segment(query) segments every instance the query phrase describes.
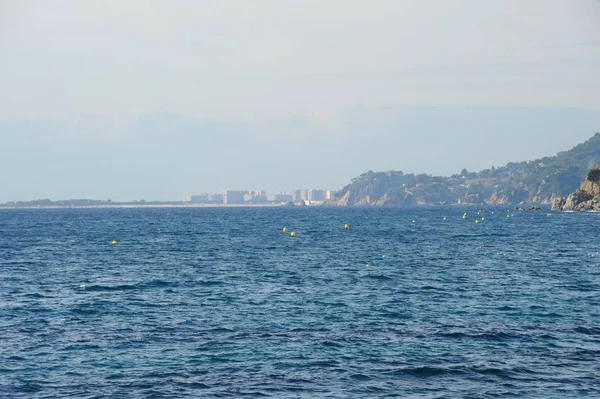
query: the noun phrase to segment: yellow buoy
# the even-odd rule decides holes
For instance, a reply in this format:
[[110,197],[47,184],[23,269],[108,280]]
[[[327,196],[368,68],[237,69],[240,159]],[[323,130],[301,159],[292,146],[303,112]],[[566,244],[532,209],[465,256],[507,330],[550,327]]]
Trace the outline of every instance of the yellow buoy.
[[292,231],[290,234],[291,237],[296,237],[297,233],[296,235],[296,232]]
[[478,210],[477,214],[480,215],[482,212],[482,210]]
[[118,243],[118,241],[116,240],[114,240],[110,243],[113,245],[119,244]]
[[345,230],[349,229],[350,225],[349,227],[349,224],[345,223],[347,224],[344,224],[344,229],[347,229]]
[[412,222],[414,225],[416,222],[416,220],[413,219]]
[[547,216],[552,216],[552,213],[547,213]]
[[366,265],[367,269],[368,268],[371,266],[368,262]]
[[475,223],[478,224],[479,222],[479,220],[475,220]]
[[288,232],[288,228],[286,227],[285,227],[282,229],[283,233],[287,233]]
[[447,217],[443,217],[443,220],[446,221],[447,219]]
[[485,217],[483,217],[482,216],[481,221],[485,221]]
[[508,214],[507,215],[506,217],[509,218],[512,216]]

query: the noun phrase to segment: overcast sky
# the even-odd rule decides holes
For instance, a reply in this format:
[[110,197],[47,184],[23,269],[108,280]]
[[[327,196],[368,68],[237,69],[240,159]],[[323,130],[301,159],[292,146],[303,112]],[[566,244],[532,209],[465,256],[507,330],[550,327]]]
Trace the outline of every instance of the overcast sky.
[[0,201],[41,198],[179,199],[182,194],[238,188],[274,191],[305,187],[342,188],[350,179],[370,169],[449,174],[551,155],[585,140],[600,129],[600,0],[500,0],[246,1],[182,1],[1,0],[0,11]]

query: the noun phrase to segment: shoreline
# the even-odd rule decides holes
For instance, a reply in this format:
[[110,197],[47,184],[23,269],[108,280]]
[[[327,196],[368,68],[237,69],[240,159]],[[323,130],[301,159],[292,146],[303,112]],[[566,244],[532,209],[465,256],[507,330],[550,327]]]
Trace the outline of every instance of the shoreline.
[[33,209],[114,209],[132,209],[155,208],[255,208],[278,207],[283,207],[283,204],[117,204],[113,205],[103,204],[101,205],[55,205],[33,206],[0,206],[0,210]]

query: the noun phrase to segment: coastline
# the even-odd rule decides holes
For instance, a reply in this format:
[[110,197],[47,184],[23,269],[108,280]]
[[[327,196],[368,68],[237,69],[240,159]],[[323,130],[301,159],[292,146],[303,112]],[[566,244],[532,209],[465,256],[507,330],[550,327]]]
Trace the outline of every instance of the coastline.
[[101,205],[55,205],[33,206],[0,206],[0,210],[31,209],[127,209],[150,208],[254,208],[277,207],[286,206],[282,204],[116,204],[112,205],[105,204]]

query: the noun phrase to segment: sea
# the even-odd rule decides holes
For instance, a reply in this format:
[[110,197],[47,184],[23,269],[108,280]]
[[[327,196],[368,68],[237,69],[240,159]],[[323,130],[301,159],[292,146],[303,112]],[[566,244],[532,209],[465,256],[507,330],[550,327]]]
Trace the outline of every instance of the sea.
[[40,209],[0,210],[0,398],[13,398],[554,398],[600,398],[600,214],[518,210],[501,207],[446,207],[401,208],[369,207],[180,208],[158,209]]

